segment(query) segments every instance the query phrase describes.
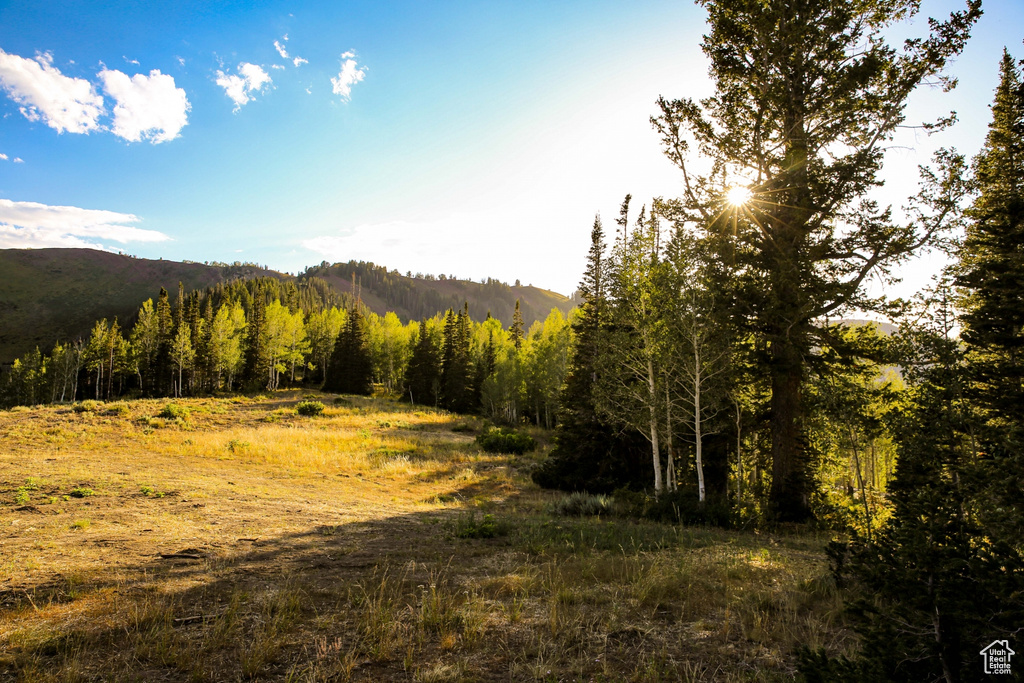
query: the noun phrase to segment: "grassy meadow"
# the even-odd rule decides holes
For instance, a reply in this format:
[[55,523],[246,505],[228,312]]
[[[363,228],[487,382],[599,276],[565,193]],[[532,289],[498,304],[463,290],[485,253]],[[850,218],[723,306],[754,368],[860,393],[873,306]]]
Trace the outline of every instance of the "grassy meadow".
[[306,392],[279,392],[269,396],[201,399],[93,403],[0,411],[0,681],[773,681],[793,678],[793,649],[801,644],[843,651],[852,645],[822,551],[828,537],[678,527],[614,517],[562,517],[552,511],[563,495],[540,490],[530,482],[529,471],[548,449],[545,432],[532,433],[542,447],[527,456],[485,455],[474,442],[481,421],[390,401],[316,394],[328,406],[321,417],[299,416],[294,409]]

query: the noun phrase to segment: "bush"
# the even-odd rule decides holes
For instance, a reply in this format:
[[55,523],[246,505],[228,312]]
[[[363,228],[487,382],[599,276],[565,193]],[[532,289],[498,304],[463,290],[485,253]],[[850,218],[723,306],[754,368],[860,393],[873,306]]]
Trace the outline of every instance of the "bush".
[[663,493],[656,498],[648,494],[624,489],[616,490],[614,495],[616,511],[626,516],[642,518],[660,522],[690,525],[714,526],[722,528],[732,528],[736,521],[728,501],[714,497],[701,504],[695,487],[682,487],[676,491]]
[[319,401],[305,400],[296,404],[296,411],[299,415],[311,417],[315,417],[320,415],[324,412],[325,408],[324,404]]
[[79,403],[74,404],[72,408],[76,413],[95,412],[103,405],[98,401],[92,400],[86,400]]
[[476,442],[485,452],[492,453],[512,454],[521,455],[536,448],[536,442],[528,435],[519,433],[514,430],[503,428],[491,428],[477,437]]
[[478,522],[474,512],[466,516],[462,516],[456,521],[455,534],[458,538],[493,538],[507,535],[509,531],[509,525],[504,522],[499,522],[492,514],[485,514]]
[[190,414],[188,409],[175,403],[168,403],[157,416],[166,419],[187,421]]
[[602,495],[596,495],[580,492],[576,492],[553,503],[550,509],[551,513],[558,516],[591,516],[605,514],[611,514],[613,510],[613,501],[610,497]]

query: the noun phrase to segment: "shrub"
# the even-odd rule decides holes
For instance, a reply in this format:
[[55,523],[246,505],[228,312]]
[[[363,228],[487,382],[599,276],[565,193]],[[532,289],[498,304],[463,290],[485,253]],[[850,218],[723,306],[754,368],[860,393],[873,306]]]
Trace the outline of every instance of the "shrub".
[[596,495],[580,492],[576,492],[553,503],[550,510],[552,514],[559,516],[589,516],[605,514],[611,514],[613,510],[613,501],[610,497],[602,495]]
[[129,414],[130,412],[128,405],[122,402],[119,402],[108,405],[104,414],[114,416],[124,416]]
[[494,453],[513,454],[520,455],[533,450],[536,446],[535,441],[528,435],[519,433],[514,430],[505,428],[491,428],[477,437],[476,442],[485,452]]
[[299,415],[311,417],[315,417],[320,415],[324,412],[325,408],[324,404],[319,401],[305,400],[296,404],[296,411]]
[[695,487],[682,487],[673,492],[664,492],[657,498],[648,494],[624,489],[616,490],[614,494],[616,510],[619,514],[661,522],[694,525],[716,526],[722,528],[732,528],[736,521],[728,501],[720,498],[712,498],[701,504]]
[[76,498],[82,498],[92,496],[96,493],[92,489],[83,487],[77,487],[70,492],[69,496]]
[[86,400],[79,403],[74,404],[72,408],[76,413],[94,412],[98,410],[102,404],[98,401],[92,400]]
[[466,422],[461,422],[456,424],[451,427],[451,431],[455,433],[460,433],[471,432],[475,431],[472,425]]
[[187,421],[190,414],[188,409],[175,403],[168,403],[157,416],[166,419]]
[[500,522],[491,514],[486,514],[478,521],[474,512],[467,516],[460,516],[456,523],[455,534],[458,538],[493,538],[507,535],[509,531],[508,523]]

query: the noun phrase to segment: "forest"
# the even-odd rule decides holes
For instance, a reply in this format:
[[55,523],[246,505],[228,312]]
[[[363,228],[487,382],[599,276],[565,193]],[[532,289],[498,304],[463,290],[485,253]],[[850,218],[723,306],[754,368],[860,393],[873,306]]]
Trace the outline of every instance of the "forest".
[[[530,473],[535,484],[592,500],[629,501],[631,515],[648,520],[739,529],[823,530],[833,534],[828,559],[859,646],[851,655],[808,646],[798,652],[800,674],[808,681],[981,681],[978,651],[991,641],[1016,637],[1024,623],[1024,279],[1024,96],[1020,62],[1004,51],[985,146],[972,158],[944,149],[921,172],[920,190],[901,215],[872,198],[882,179],[885,145],[904,122],[907,100],[916,89],[942,81],[944,67],[963,50],[982,7],[973,0],[898,49],[885,42],[885,29],[919,9],[916,2],[780,3],[702,0],[710,25],[703,45],[716,93],[703,100],[661,98],[652,123],[683,181],[683,196],[638,202],[627,193],[615,218],[594,217],[578,307],[526,327],[517,300],[508,321],[451,301],[416,302],[414,318],[375,314],[361,302],[356,279],[343,299],[326,284],[327,263],[298,284],[269,278],[246,279],[174,296],[165,289],[143,303],[130,330],[101,319],[89,337],[25,355],[0,379],[0,404],[6,407],[132,397],[194,397],[308,387],[343,395],[383,396],[481,418],[496,426],[551,429],[552,451]],[[901,266],[927,249],[946,253],[951,265],[911,301],[868,295],[867,282],[895,283]],[[389,287],[388,305],[413,308],[409,292]],[[933,131],[953,124],[953,118],[926,123]]]

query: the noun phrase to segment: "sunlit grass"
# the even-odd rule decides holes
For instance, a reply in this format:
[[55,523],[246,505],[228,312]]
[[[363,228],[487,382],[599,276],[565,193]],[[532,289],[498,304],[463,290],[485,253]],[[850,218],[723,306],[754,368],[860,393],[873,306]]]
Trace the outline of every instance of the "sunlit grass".
[[52,406],[0,413],[0,675],[19,680],[392,680],[782,680],[792,673],[792,649],[801,643],[841,652],[850,646],[821,550],[826,538],[803,536],[773,538],[608,517],[551,517],[557,496],[536,490],[527,476],[538,456],[483,455],[472,440],[480,421],[382,400],[318,397],[328,408],[319,416],[299,416],[293,408],[308,392],[280,392],[260,398],[238,397],[178,400],[188,419],[158,417],[169,401],[148,400],[92,405],[86,410]]

